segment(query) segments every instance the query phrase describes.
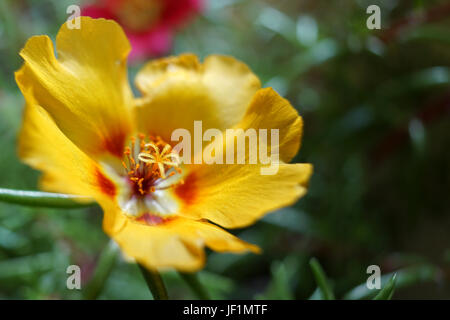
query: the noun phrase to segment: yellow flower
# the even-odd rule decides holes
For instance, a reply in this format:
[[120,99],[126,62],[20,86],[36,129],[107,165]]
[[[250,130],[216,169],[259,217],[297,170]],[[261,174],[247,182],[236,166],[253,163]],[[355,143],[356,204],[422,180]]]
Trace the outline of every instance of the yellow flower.
[[[113,21],[81,17],[81,29],[68,29],[64,23],[56,38],[56,58],[52,41],[46,36],[31,37],[20,54],[26,62],[16,74],[16,80],[26,100],[23,125],[19,136],[19,156],[24,162],[43,172],[40,185],[44,190],[89,196],[96,200],[104,211],[103,230],[116,241],[125,254],[151,269],[172,268],[191,272],[202,267],[205,259],[204,246],[219,252],[258,252],[260,248],[242,241],[219,227],[236,228],[250,225],[267,213],[294,202],[306,193],[306,186],[312,171],[311,164],[287,164],[299,150],[302,131],[302,119],[290,104],[271,89],[261,89],[259,80],[244,64],[230,57],[211,55],[201,65],[194,55],[189,54],[148,62],[136,76],[136,85],[142,96],[134,97],[128,83],[126,61],[130,46],[121,28]],[[184,128],[193,133],[194,121],[202,120],[203,129],[215,128],[223,131],[228,128],[279,129],[279,169],[275,175],[261,175],[262,164],[183,164],[170,138],[175,129]]]

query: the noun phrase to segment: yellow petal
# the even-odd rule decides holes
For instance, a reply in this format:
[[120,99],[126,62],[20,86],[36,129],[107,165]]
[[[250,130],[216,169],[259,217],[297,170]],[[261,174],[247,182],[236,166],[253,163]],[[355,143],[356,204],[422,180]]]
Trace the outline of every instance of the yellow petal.
[[97,200],[105,198],[112,198],[116,192],[114,184],[108,179],[100,169],[97,164],[84,153],[63,134],[46,111],[32,100],[25,107],[24,118],[21,130],[19,135],[18,148],[19,157],[26,163],[32,167],[43,172],[44,176],[41,180],[41,185],[43,189],[48,191],[90,196]]
[[[253,223],[265,214],[282,207],[293,203],[306,193],[309,179],[312,172],[312,166],[308,164],[285,164],[298,152],[302,131],[302,119],[288,101],[282,98],[273,90],[269,88],[259,90],[255,95],[242,121],[232,129],[243,129],[239,135],[243,137],[247,129],[254,129],[260,137],[259,129],[267,129],[267,145],[258,140],[249,147],[250,139],[246,140],[246,149],[240,151],[244,152],[245,164],[237,164],[237,142],[233,139],[228,139],[225,132],[222,140],[215,140],[212,145],[223,141],[223,163],[226,163],[226,157],[230,150],[235,150],[234,164],[219,164],[185,165],[186,176],[184,184],[177,187],[174,192],[180,199],[181,207],[180,214],[195,219],[207,219],[226,228],[243,227]],[[267,146],[267,155],[278,155],[273,145],[270,137],[272,129],[278,129],[279,139],[279,159],[274,158],[271,166],[262,165],[259,150],[262,144]],[[249,160],[250,150],[254,151],[259,160],[252,165]],[[204,157],[203,161],[210,160]],[[270,172],[264,171],[271,168]]]
[[179,128],[183,128],[192,131],[195,120],[201,120],[204,130],[211,128],[223,129],[230,128],[238,123],[244,114],[254,94],[260,87],[260,82],[246,65],[230,57],[213,55],[206,58],[203,64],[200,64],[195,55],[188,54],[177,57],[171,57],[150,62],[139,72],[136,78],[136,85],[145,96],[137,102],[136,114],[140,130],[144,132],[160,135],[165,141],[169,142],[173,131]]
[[[267,129],[267,140],[269,144],[267,149],[268,153],[275,152],[270,145],[270,141],[271,130],[278,130],[279,140],[278,146],[280,159],[284,162],[289,162],[297,153],[299,149],[302,136],[303,121],[296,110],[292,106],[289,101],[283,98],[271,88],[266,88],[258,91],[255,95],[243,119],[234,129],[240,128],[244,130],[251,128],[256,129],[259,135],[259,129]],[[255,147],[256,151],[260,149]]]
[[101,19],[96,20],[86,17],[81,17],[81,29],[69,29],[65,23],[61,28],[56,39],[56,47],[58,58],[55,58],[53,44],[47,36],[36,36],[29,39],[20,54],[25,62],[23,66],[16,74],[16,80],[27,101],[33,99],[49,113],[63,133],[82,150],[95,157],[106,155],[122,156],[122,150],[127,136],[132,130],[131,114],[132,96],[127,80],[126,57],[131,47],[121,28],[115,22]]
[[[153,227],[133,222],[127,220],[126,224],[118,231],[105,230],[119,245],[126,255],[132,257],[138,262],[150,269],[160,269],[173,268],[184,271],[194,271],[200,269],[205,263],[204,245],[216,251],[240,253],[248,251],[259,252],[259,248],[240,240],[234,236],[220,228],[209,223],[201,221],[195,221],[178,217]],[[121,215],[120,211],[115,214]],[[107,214],[114,214],[110,212]]]
[[244,227],[253,223],[264,215],[279,208],[292,204],[306,193],[309,179],[312,173],[312,164],[288,164],[280,163],[276,175],[261,175],[262,165],[231,165],[219,164],[190,166],[190,171],[184,183],[174,190],[184,205],[180,210],[180,214],[195,219],[203,218],[226,228],[235,228]]

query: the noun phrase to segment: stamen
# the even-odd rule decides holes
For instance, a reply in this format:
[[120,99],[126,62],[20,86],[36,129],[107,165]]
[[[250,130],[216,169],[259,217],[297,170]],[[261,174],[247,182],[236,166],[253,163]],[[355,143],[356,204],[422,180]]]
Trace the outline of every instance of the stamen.
[[171,149],[171,146],[167,144],[163,149],[162,153],[161,151],[161,156],[165,155],[165,153]]
[[181,160],[177,152],[173,151],[171,145],[165,142],[158,136],[149,136],[149,141],[146,141],[146,136],[142,133],[138,134],[139,142],[139,152],[135,151],[136,141],[135,136],[130,139],[131,143],[131,147],[125,147],[124,155],[128,161],[128,165],[124,160],[121,165],[125,168],[129,180],[133,185],[134,193],[141,196],[163,189],[170,188],[171,186],[163,188],[157,188],[158,180],[171,177],[182,172],[180,168]]
[[158,162],[158,164],[157,162],[158,168],[160,172],[161,178],[165,179],[166,178],[165,174],[164,165],[162,162]]
[[131,152],[134,156],[135,152],[135,137],[132,137],[131,140],[131,147],[132,145],[131,150]]
[[[154,188],[156,190],[163,190],[175,187],[181,185],[185,184],[184,183],[184,180],[183,180],[179,181],[179,182],[169,186]],[[152,192],[154,192],[153,190]]]

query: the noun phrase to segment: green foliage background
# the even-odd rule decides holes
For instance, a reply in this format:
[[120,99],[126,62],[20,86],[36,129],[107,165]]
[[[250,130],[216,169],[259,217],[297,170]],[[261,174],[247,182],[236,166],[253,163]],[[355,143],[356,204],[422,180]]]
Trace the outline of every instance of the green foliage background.
[[[448,1],[421,1],[399,0],[386,1],[282,0],[210,0],[205,12],[177,35],[173,53],[192,52],[202,57],[214,53],[229,54],[247,63],[262,80],[265,86],[271,86],[290,100],[304,118],[305,125],[302,149],[294,161],[314,163],[315,171],[308,194],[295,205],[271,214],[250,228],[232,231],[241,237],[262,247],[263,255],[234,255],[209,252],[207,266],[200,274],[200,278],[214,298],[320,299],[308,261],[314,256],[318,259],[326,272],[337,298],[366,298],[368,293],[361,284],[367,280],[366,268],[372,264],[380,265],[385,283],[393,271],[398,273],[398,281],[394,298],[450,298],[450,217],[449,213],[450,165],[450,10]],[[0,299],[79,299],[84,292],[66,289],[66,267],[70,264],[79,264],[83,272],[83,287],[89,281],[108,239],[101,229],[102,214],[98,208],[66,210],[28,208],[0,203]],[[67,19],[66,7],[78,1],[60,0],[0,0],[0,187],[20,189],[37,189],[38,173],[19,162],[16,155],[16,138],[21,120],[23,100],[12,75],[22,65],[18,52],[29,36],[36,34],[48,34],[53,40],[61,24]],[[147,299],[152,298],[137,267],[120,259],[114,267],[100,295],[99,299]],[[176,272],[168,272],[163,275],[172,298],[193,298],[192,294]],[[366,7],[375,3],[381,7],[382,30],[366,29]],[[139,66],[130,67],[131,80]]]

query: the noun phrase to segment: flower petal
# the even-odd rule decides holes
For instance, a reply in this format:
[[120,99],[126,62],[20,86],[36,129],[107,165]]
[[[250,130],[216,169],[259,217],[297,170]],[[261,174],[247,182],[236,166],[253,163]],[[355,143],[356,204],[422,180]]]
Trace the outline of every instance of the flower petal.
[[[173,268],[184,271],[194,271],[200,269],[204,264],[205,260],[204,247],[205,245],[215,251],[241,253],[249,250],[255,252],[259,252],[259,248],[240,240],[224,230],[207,222],[190,220],[178,217],[157,226],[149,226],[132,222],[128,220],[123,228],[118,231],[105,230],[119,245],[126,255],[132,257],[138,262],[151,269],[158,269]],[[121,215],[120,211],[115,213]]]
[[261,87],[258,79],[249,69],[246,65],[230,57],[213,55],[206,58],[203,64],[200,64],[195,55],[185,54],[178,57],[171,57],[150,62],[139,72],[136,78],[136,85],[143,94],[143,98],[139,100],[136,112],[140,130],[146,133],[158,134],[166,141],[170,141],[171,135],[175,129],[182,128],[192,131],[195,120],[202,120],[204,130],[211,128],[223,129],[232,127],[241,120],[254,94]]
[[[246,130],[251,128],[256,130],[263,129],[267,130],[268,153],[277,151],[271,145],[272,143],[270,139],[272,130],[278,130],[278,143],[277,143],[280,160],[284,162],[289,162],[298,153],[302,136],[303,121],[296,110],[292,106],[289,101],[283,98],[275,91],[271,88],[260,89],[255,95],[243,119],[235,128]],[[258,149],[259,144],[254,148]],[[260,139],[258,143],[262,143]]]
[[95,157],[110,155],[121,157],[125,139],[132,129],[130,106],[133,104],[131,91],[127,82],[126,57],[130,49],[129,43],[121,29],[115,22],[101,19],[95,20],[88,17],[81,17],[81,29],[69,29],[65,23],[57,34],[56,45],[58,59],[55,58],[53,44],[47,36],[36,36],[29,39],[21,53],[25,61],[24,65],[16,74],[16,80],[27,101],[32,97],[49,113],[63,133],[82,150]]
[[193,219],[203,218],[226,228],[238,228],[250,225],[267,213],[288,205],[292,204],[306,193],[309,179],[312,173],[312,164],[286,164],[280,163],[276,175],[261,175],[262,165],[229,165],[221,164],[192,166],[184,184],[178,187],[175,191],[183,204],[180,210],[180,214]]
[[[238,136],[245,138],[245,132],[249,129],[253,129],[260,135],[259,129],[267,129],[267,144],[260,140],[256,143],[246,142],[245,150],[236,150],[236,140],[228,138],[225,133],[222,139],[216,139],[209,146],[223,141],[223,164],[206,164],[209,159],[203,157],[204,165],[185,164],[186,175],[184,184],[177,187],[174,192],[179,198],[181,203],[180,214],[195,219],[207,219],[226,228],[243,227],[253,223],[267,213],[294,202],[306,193],[309,179],[312,172],[312,166],[308,164],[285,164],[298,152],[302,131],[302,119],[288,101],[282,98],[271,88],[259,90],[255,95],[242,121],[232,129],[242,129]],[[263,165],[259,154],[262,145],[266,146],[268,156],[280,156],[272,159],[271,165]],[[226,164],[226,159],[230,150],[234,150],[234,163],[237,163],[238,152],[244,152],[244,164]],[[279,129],[279,143],[270,140],[271,129]],[[249,161],[250,150],[254,151],[259,160],[253,164]],[[278,145],[278,153],[274,147],[274,143]]]
[[23,124],[19,135],[18,148],[19,157],[27,164],[36,169],[43,171],[44,175],[40,181],[42,188],[48,191],[82,195],[92,197],[98,201],[104,198],[110,198],[115,192],[115,186],[102,172],[96,163],[84,153],[62,133],[48,113],[33,100],[29,100],[25,108]]

